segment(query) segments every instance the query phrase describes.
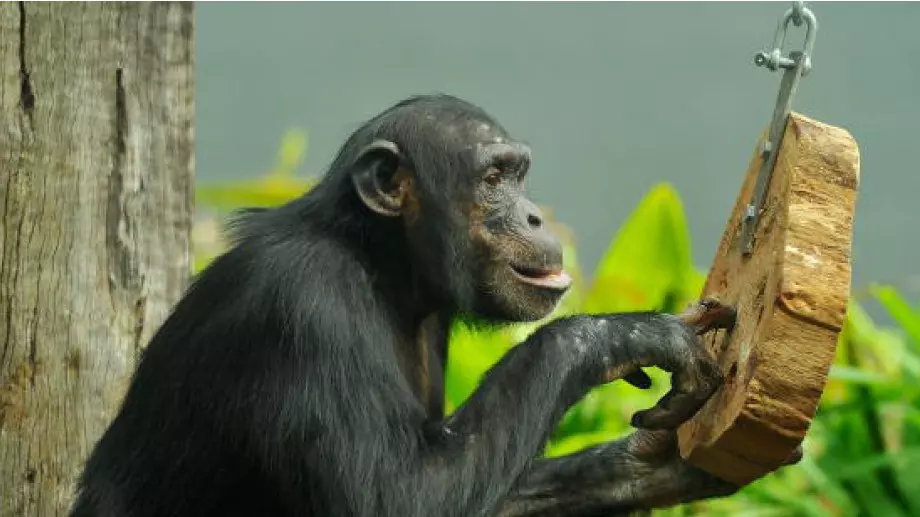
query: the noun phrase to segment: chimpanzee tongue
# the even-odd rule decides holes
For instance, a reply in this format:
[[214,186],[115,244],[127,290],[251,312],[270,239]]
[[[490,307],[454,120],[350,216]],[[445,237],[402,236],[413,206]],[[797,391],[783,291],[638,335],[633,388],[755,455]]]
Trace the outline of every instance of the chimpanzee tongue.
[[534,284],[552,288],[561,289],[569,287],[572,282],[571,276],[564,270],[550,272],[545,276],[533,278]]

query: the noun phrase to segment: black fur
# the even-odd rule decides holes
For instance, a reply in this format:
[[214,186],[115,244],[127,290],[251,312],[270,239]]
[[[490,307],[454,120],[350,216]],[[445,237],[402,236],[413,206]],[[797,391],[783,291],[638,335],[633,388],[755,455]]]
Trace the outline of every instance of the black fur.
[[[565,410],[597,385],[653,364],[677,372],[673,400],[636,421],[644,427],[671,428],[691,414],[715,388],[719,376],[689,327],[670,315],[638,314],[569,317],[546,325],[504,357],[488,374],[468,402],[446,419],[441,413],[447,325],[459,315],[470,314],[500,322],[544,316],[563,292],[529,287],[511,278],[505,260],[562,260],[555,244],[512,176],[493,187],[481,187],[482,160],[492,160],[483,142],[510,141],[505,130],[477,106],[442,94],[405,100],[370,121],[347,140],[322,181],[305,196],[277,209],[250,211],[236,223],[236,245],[199,276],[147,347],[118,414],[86,462],[73,517],[346,516],[473,516],[547,514],[593,515],[595,511],[626,510],[716,494],[710,485],[700,490],[699,474],[668,455],[668,462],[646,462],[624,441],[561,459],[535,461]],[[391,186],[400,170],[411,171],[412,197],[401,198],[412,214],[390,218],[371,211],[354,189],[357,163]],[[500,159],[516,161],[507,169],[522,178],[530,157],[514,151]],[[375,151],[361,151],[381,139],[396,145],[399,152]]]

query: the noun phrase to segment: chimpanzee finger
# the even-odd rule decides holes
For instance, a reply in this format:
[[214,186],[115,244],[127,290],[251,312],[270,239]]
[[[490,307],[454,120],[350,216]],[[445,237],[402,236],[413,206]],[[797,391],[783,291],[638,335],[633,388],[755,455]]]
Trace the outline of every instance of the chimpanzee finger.
[[658,402],[654,407],[635,413],[631,420],[632,425],[638,428],[649,429],[674,429],[692,417],[701,408],[717,389],[722,380],[716,364],[705,358],[698,358],[690,363],[696,365],[687,370],[677,371],[672,376],[672,388]]
[[733,327],[736,320],[737,314],[734,309],[713,299],[703,299],[689,307],[676,316],[686,324],[694,328],[697,334],[701,335],[715,329],[729,329]]
[[[702,347],[696,348],[692,339],[682,342],[690,348],[669,349],[668,364],[660,364],[666,369],[673,372],[672,379],[672,389],[652,408],[635,413],[632,418],[632,426],[647,429],[674,429],[690,418],[699,410],[717,389],[722,379],[718,366]],[[693,305],[677,316],[684,324],[689,326],[699,335],[715,328],[730,328],[735,322],[736,312],[731,308],[711,299],[705,299]]]
[[695,392],[682,392],[672,389],[662,397],[653,408],[636,412],[631,419],[631,423],[634,427],[648,430],[671,429],[676,428],[693,416],[702,406],[706,399],[697,396]]
[[641,389],[647,389],[651,387],[651,380],[645,372],[640,369],[629,364],[626,364],[606,369],[604,373],[602,382],[612,382],[619,379],[622,379],[634,386]]
[[623,376],[623,380],[640,389],[649,389],[652,385],[652,380],[642,369],[637,369]]

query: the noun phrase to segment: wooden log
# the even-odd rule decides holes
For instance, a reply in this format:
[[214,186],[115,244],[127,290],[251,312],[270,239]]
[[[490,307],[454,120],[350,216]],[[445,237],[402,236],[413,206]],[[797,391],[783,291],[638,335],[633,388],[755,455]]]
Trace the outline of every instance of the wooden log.
[[859,173],[858,145],[847,131],[792,113],[789,118],[756,233],[752,255],[744,257],[740,249],[740,232],[745,206],[751,201],[761,163],[760,152],[755,153],[703,290],[704,298],[714,298],[738,310],[733,330],[712,332],[703,339],[722,367],[727,382],[698,413],[678,430],[681,455],[694,465],[741,487],[779,468],[803,440],[817,409],[835,353],[838,335],[843,324],[850,293],[852,232]]

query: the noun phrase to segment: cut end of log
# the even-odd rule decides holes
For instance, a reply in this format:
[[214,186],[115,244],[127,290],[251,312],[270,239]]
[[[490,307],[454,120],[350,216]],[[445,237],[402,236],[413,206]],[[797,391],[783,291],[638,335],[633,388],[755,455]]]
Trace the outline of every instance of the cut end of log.
[[741,255],[740,228],[746,206],[751,201],[761,164],[761,154],[755,153],[703,291],[703,298],[715,298],[738,313],[732,330],[718,330],[703,337],[703,341],[722,367],[726,382],[695,417],[678,429],[680,452],[690,463],[741,487],[785,465],[804,439],[821,398],[835,354],[837,338],[844,321],[850,293],[852,229],[859,178],[859,147],[847,131],[792,113],[755,231],[753,254]]

